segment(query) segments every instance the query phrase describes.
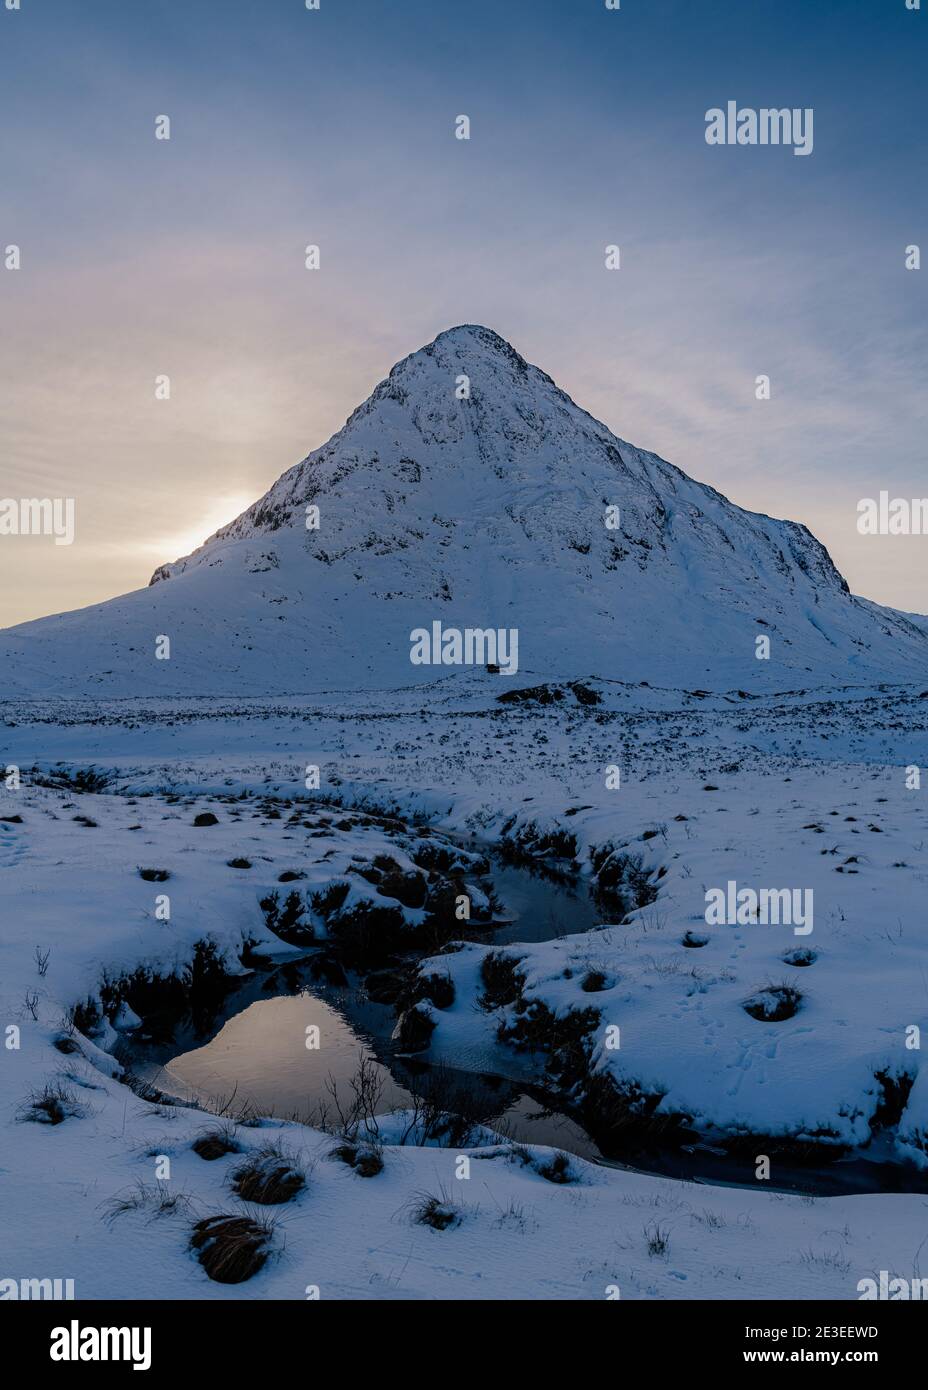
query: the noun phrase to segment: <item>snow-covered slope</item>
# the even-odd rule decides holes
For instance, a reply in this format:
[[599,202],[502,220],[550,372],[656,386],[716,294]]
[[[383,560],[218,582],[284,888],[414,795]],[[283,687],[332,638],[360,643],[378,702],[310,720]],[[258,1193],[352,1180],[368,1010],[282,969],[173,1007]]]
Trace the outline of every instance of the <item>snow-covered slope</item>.
[[[823,546],[802,525],[747,512],[665,461],[616,438],[489,329],[465,325],[449,330],[399,364],[329,442],[284,474],[266,495],[187,558],[158,568],[149,588],[87,609],[18,626],[0,634],[0,695],[58,694],[260,694],[400,686],[434,678],[442,669],[410,664],[410,632],[419,627],[517,629],[520,677],[595,675],[681,687],[762,691],[832,683],[922,680],[928,675],[928,633],[922,621],[852,597]],[[156,637],[171,637],[171,660],[155,660]],[[758,634],[771,638],[770,661],[754,657]],[[319,508],[319,529],[307,529],[307,506]],[[619,529],[606,528],[608,507],[619,507]],[[460,399],[461,377],[469,378],[470,396]]]
[[[424,1146],[400,1137],[409,1116],[380,1119],[382,1171],[366,1178],[332,1158],[338,1139],[306,1124],[269,1119],[234,1122],[245,1092],[225,1096],[221,1134],[234,1151],[208,1159],[195,1148],[218,1124],[205,1110],[164,1103],[126,1076],[109,1049],[139,1021],[126,1006],[94,1029],[96,1041],[65,1021],[68,1010],[107,977],[116,982],[143,964],[179,974],[207,936],[236,975],[245,937],[278,961],[298,953],[265,930],[257,899],[285,867],[304,863],[312,881],[340,874],[349,856],[398,851],[378,826],[358,825],[317,838],[316,813],[308,803],[270,820],[255,801],[139,797],[98,796],[26,786],[16,793],[0,787],[0,810],[18,817],[0,824],[0,1010],[7,1042],[0,1074],[0,1222],[3,1282],[56,1277],[73,1279],[76,1299],[303,1299],[314,1284],[323,1299],[531,1300],[859,1299],[866,1279],[917,1277],[926,1238],[925,1196],[903,1172],[900,1192],[821,1198],[775,1191],[782,1175],[775,1157],[771,1182],[755,1180],[754,1146],[747,1150],[733,1187],[678,1181],[569,1159],[567,1174],[547,1179],[556,1151],[477,1136]],[[699,1012],[705,1024],[691,1057],[692,1083],[729,1108],[767,1091],[766,1122],[778,1128],[786,1108],[813,1107],[823,1057],[832,1078],[843,1050],[847,1077],[868,1041],[859,1035],[859,1005],[874,996],[874,963],[891,1000],[880,1050],[913,1073],[920,1053],[904,1051],[904,1025],[919,1015],[923,976],[907,958],[919,947],[918,923],[879,945],[882,922],[862,910],[853,924],[821,923],[822,960],[794,976],[819,975],[795,1027],[757,1022],[741,1045],[741,1097],[733,1096],[733,1014],[720,967],[742,932],[725,927],[703,951],[702,981],[670,968],[675,941],[655,930],[653,980],[658,1009],[675,987],[684,1026],[673,1023],[654,1064],[690,1045]],[[196,1222],[218,1215],[258,1218],[271,1215],[266,1265],[239,1285],[209,1279],[190,1244]],[[292,1199],[267,1206],[242,1202],[231,1184],[237,1165],[277,1144],[306,1179]],[[624,1055],[641,1056],[633,1002],[615,988],[581,996],[622,1021]],[[164,866],[174,907],[170,921],[155,920],[152,900],[163,885],[141,880],[138,864]],[[475,1030],[487,1016],[456,1006],[440,1012],[439,1040],[470,1021]],[[439,1232],[416,1217],[431,1196],[447,1204],[454,1223]],[[583,934],[548,943],[548,953],[589,953],[592,939]],[[752,968],[779,946],[743,940]],[[593,959],[611,968],[618,933],[611,930]],[[855,984],[848,969],[850,940],[866,947]],[[871,1113],[873,1096],[849,1091],[856,1115]],[[217,825],[193,829],[194,812],[216,811]],[[661,854],[688,853],[686,836],[678,832]],[[462,956],[442,956],[442,970],[468,964],[471,946]],[[924,1093],[905,1134],[924,1126]],[[644,954],[631,947],[632,991]],[[796,824],[796,806],[766,821]],[[245,873],[228,862],[232,854],[252,857]],[[918,902],[914,881],[904,891],[907,906]],[[461,1151],[471,1156],[472,1170],[461,1174]],[[795,791],[815,796],[815,778]]]

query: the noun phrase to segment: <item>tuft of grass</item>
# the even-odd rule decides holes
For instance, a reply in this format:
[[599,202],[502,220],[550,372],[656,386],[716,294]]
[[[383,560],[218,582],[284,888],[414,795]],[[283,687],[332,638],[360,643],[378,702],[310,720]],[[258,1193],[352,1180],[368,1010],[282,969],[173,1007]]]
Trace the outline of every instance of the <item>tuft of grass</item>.
[[196,1221],[190,1239],[190,1245],[208,1277],[214,1281],[226,1284],[235,1284],[247,1281],[261,1270],[271,1253],[274,1227],[273,1222],[244,1215],[219,1214]]
[[171,876],[169,871],[165,869],[153,868],[144,868],[138,867],[138,875],[146,882],[163,882],[168,880]]
[[524,1233],[528,1232],[530,1219],[526,1212],[524,1205],[515,1199],[510,1197],[505,1208],[500,1206],[500,1213],[496,1222],[498,1228],[514,1226]]
[[744,1011],[759,1021],[771,1023],[783,1021],[792,1017],[798,1012],[803,995],[797,988],[787,983],[763,987],[743,1003]]
[[377,1143],[344,1141],[333,1148],[330,1155],[353,1169],[359,1176],[367,1178],[376,1176],[383,1171],[384,1163],[381,1146]]
[[325,889],[311,893],[311,903],[313,910],[325,919],[338,913],[344,904],[350,891],[350,884],[345,881],[333,881]]
[[66,1019],[66,1025],[69,1030],[74,1030],[89,1037],[98,1029],[101,1023],[101,1015],[99,1005],[96,1000],[89,998],[70,1007]]
[[549,1182],[561,1185],[566,1185],[578,1181],[577,1175],[571,1164],[570,1155],[562,1151],[558,1151],[549,1158],[537,1164],[536,1171]]
[[692,1213],[691,1217],[691,1221],[697,1224],[704,1226],[709,1230],[716,1230],[723,1229],[727,1224],[726,1217],[714,1212],[707,1208],[703,1208],[701,1213]]
[[648,1253],[653,1258],[666,1256],[669,1250],[670,1232],[667,1227],[661,1226],[659,1222],[655,1221],[647,1224],[644,1228],[643,1232]]
[[251,1154],[236,1168],[231,1177],[232,1188],[242,1200],[263,1205],[276,1205],[291,1201],[306,1185],[306,1172],[280,1145],[273,1145]]
[[134,1186],[116,1194],[105,1203],[104,1221],[110,1224],[120,1216],[133,1212],[148,1212],[150,1220],[175,1214],[190,1207],[190,1199],[186,1194],[174,1191],[162,1183],[149,1184],[139,1179]]
[[800,947],[785,952],[781,958],[783,962],[794,967],[807,967],[812,965],[818,958],[817,952],[810,948]]
[[235,869],[246,870],[252,867],[251,861],[244,857],[236,857],[227,861],[227,866]]
[[810,1249],[799,1252],[799,1258],[802,1263],[812,1268],[818,1268],[833,1269],[842,1274],[847,1274],[850,1269],[850,1261],[842,1252],[830,1250],[815,1253]]
[[682,939],[681,943],[684,947],[693,949],[703,947],[708,944],[709,938],[707,935],[687,930]]
[[462,1212],[450,1198],[444,1188],[440,1188],[438,1195],[423,1192],[415,1193],[410,1200],[409,1207],[411,1219],[415,1224],[423,1224],[436,1231],[444,1231],[461,1223]]
[[314,935],[313,929],[301,921],[306,909],[301,894],[291,890],[281,906],[278,892],[274,891],[259,901],[259,905],[264,915],[265,924],[269,931],[280,936],[285,940],[292,940],[298,938],[312,939]]
[[416,982],[417,992],[420,996],[430,1001],[436,1008],[445,1009],[452,1007],[456,997],[456,992],[453,980],[447,972],[441,973],[434,972],[426,976],[420,976]]
[[87,1109],[77,1098],[71,1090],[60,1081],[47,1083],[40,1091],[34,1091],[20,1108],[18,1118],[24,1122],[32,1122],[53,1125],[58,1125],[68,1118],[83,1118],[87,1113]]
[[95,768],[68,770],[59,764],[45,776],[37,775],[34,779],[37,785],[45,786],[83,793],[98,793],[104,791],[112,779],[112,774],[99,773]]
[[160,1090],[150,1082],[133,1072],[126,1070],[120,1078],[122,1084],[126,1086],[141,1100],[151,1105],[172,1106],[176,1104],[176,1100]]
[[518,973],[519,959],[495,950],[487,953],[481,962],[480,973],[484,988],[483,994],[477,1000],[479,1007],[487,1012],[512,1004],[519,996],[523,979]]
[[191,1147],[196,1154],[206,1161],[214,1161],[227,1154],[241,1152],[241,1146],[236,1138],[235,1125],[230,1123],[223,1123],[206,1130],[196,1138]]

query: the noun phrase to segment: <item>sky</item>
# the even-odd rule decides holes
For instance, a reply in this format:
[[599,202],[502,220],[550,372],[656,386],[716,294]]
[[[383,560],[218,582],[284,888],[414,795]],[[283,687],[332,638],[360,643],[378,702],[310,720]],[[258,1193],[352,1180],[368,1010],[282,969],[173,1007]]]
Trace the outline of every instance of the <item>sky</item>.
[[[905,247],[928,247],[926,156],[928,1],[916,12],[898,0],[634,0],[460,0],[324,0],[311,12],[302,0],[19,0],[0,0],[0,499],[42,496],[75,499],[75,544],[56,546],[49,536],[0,536],[0,626],[88,604],[146,585],[155,566],[184,554],[264,492],[283,471],[327,439],[399,359],[458,322],[491,326],[622,438],[658,453],[747,508],[804,522],[826,545],[855,592],[909,611],[928,612],[928,536],[859,536],[856,504],[867,496],[926,496],[926,269],[906,271]],[[814,150],[799,158],[788,147],[707,145],[705,112],[731,100],[744,107],[813,108]],[[605,247],[621,247],[621,270],[605,270]],[[155,377],[171,377],[171,400],[155,400]],[[305,270],[304,247],[320,246],[320,270]],[[170,116],[171,140],[155,140],[155,120]],[[756,376],[770,376],[770,400],[755,399]],[[21,268],[4,268],[7,246],[20,246]],[[454,138],[458,115],[470,117],[471,139]]]

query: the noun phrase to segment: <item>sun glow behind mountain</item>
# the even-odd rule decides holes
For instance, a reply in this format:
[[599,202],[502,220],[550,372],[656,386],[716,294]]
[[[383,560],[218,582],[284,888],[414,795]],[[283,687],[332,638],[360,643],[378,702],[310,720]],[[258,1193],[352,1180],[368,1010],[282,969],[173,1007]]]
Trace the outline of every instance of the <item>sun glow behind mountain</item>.
[[244,492],[215,498],[201,516],[198,522],[184,530],[154,536],[146,542],[145,550],[162,558],[169,555],[173,558],[179,558],[195,550],[221,527],[232,521],[252,504],[254,497]]

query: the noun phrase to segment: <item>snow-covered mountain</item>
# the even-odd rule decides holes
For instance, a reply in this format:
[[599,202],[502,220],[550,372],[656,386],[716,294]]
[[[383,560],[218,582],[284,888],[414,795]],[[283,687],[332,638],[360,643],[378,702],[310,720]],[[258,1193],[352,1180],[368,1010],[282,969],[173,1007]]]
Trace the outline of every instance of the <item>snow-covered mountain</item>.
[[[74,612],[19,625],[0,634],[0,695],[274,694],[405,685],[449,674],[455,668],[412,664],[410,634],[417,627],[518,629],[518,680],[589,675],[677,687],[758,692],[815,685],[923,680],[928,676],[928,630],[920,620],[854,597],[823,547],[803,525],[745,511],[662,459],[616,438],[494,332],[471,325],[450,329],[397,365],[333,438],[283,475],[260,500],[187,557],[159,568],[147,589]],[[156,638],[171,637],[171,659],[156,660]],[[770,660],[755,657],[757,636],[770,638]],[[617,529],[605,523],[608,508],[619,508]]]

